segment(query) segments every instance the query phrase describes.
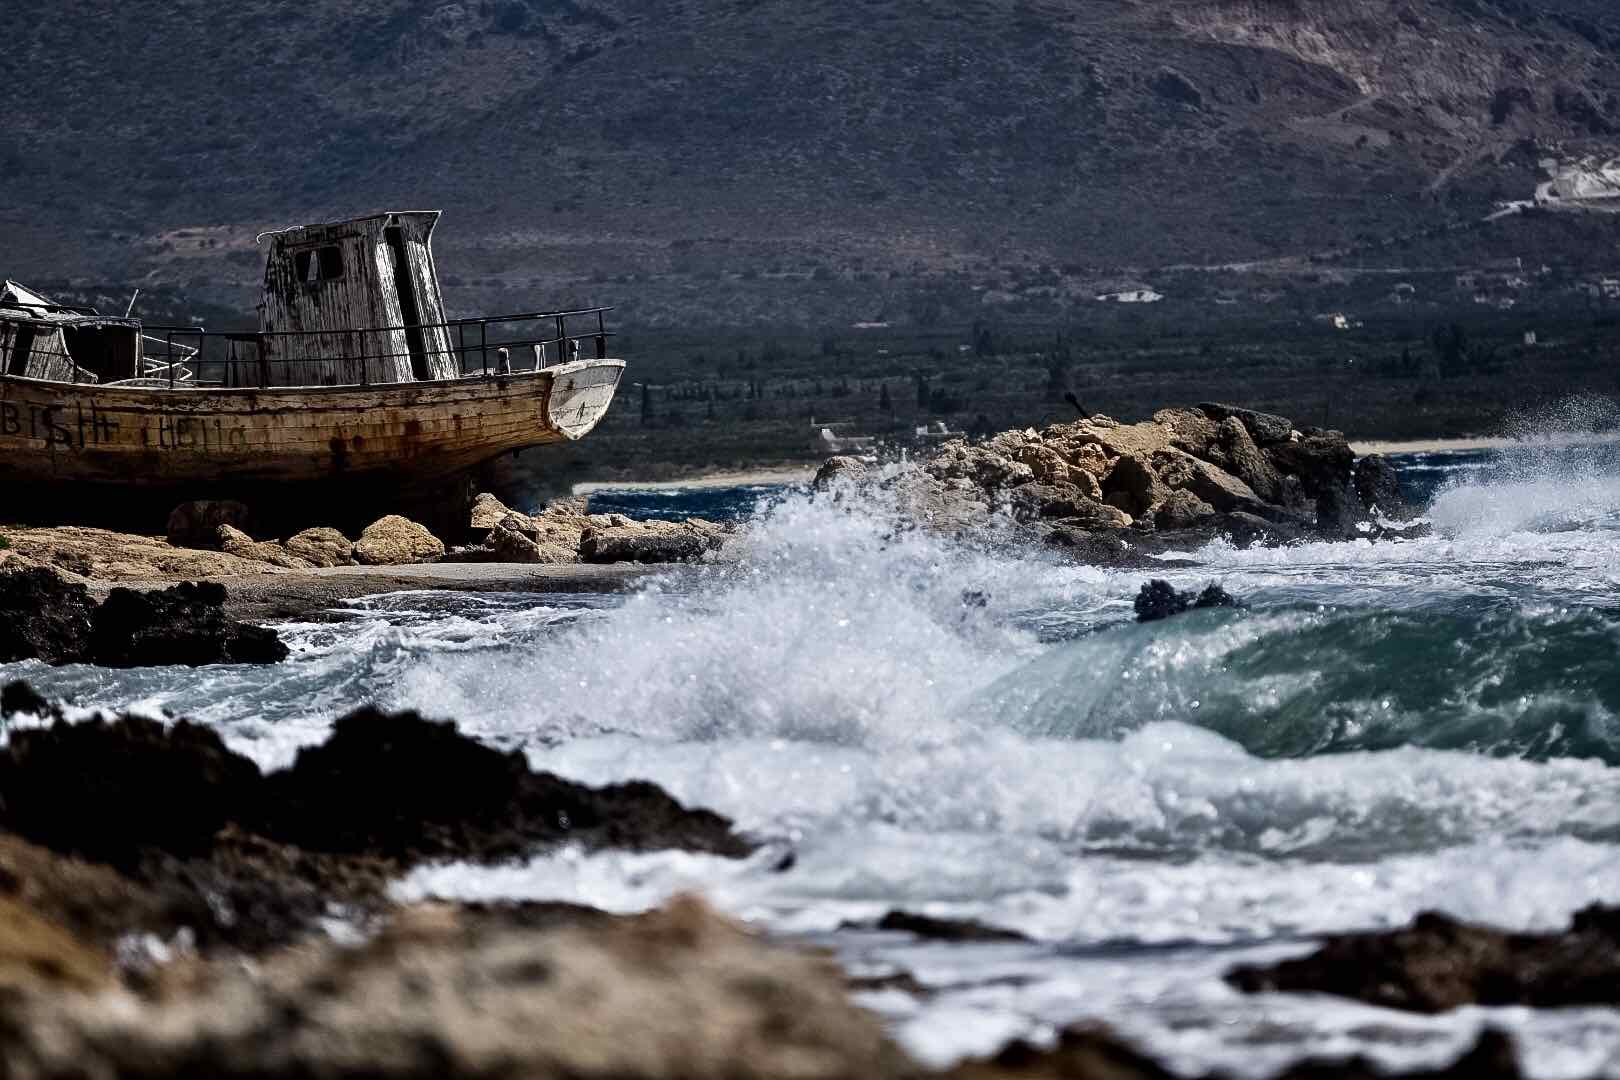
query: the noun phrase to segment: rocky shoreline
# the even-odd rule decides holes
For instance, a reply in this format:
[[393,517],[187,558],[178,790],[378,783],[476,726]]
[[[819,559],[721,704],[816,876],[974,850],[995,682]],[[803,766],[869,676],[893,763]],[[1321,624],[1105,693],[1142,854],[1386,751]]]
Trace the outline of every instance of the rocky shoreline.
[[[995,1056],[935,1074],[909,1059],[850,994],[866,987],[819,954],[767,940],[687,897],[643,916],[616,916],[570,904],[402,904],[389,888],[409,867],[444,859],[498,862],[573,844],[588,850],[676,848],[740,859],[756,849],[721,816],[680,805],[650,783],[594,789],[555,777],[421,716],[361,710],[338,721],[326,742],[303,750],[291,766],[265,775],[206,728],[121,715],[67,722],[61,708],[15,682],[0,690],[0,712],[10,732],[0,759],[0,1071],[9,1076],[500,1077],[732,1077],[1171,1078],[1151,1056],[1091,1024],[1064,1031],[1050,1048],[1016,1043]],[[1616,1004],[1620,912],[1594,907],[1562,935],[1511,935],[1424,915],[1410,930],[1332,938],[1315,957],[1228,976],[1245,992],[1328,992],[1401,1008],[1442,1009],[1467,1004]],[[873,929],[959,943],[1017,942],[1018,934],[893,911]],[[1489,1029],[1456,1065],[1410,1077],[1520,1077],[1512,1041]],[[1280,1074],[1291,1079],[1387,1076],[1365,1060],[1305,1062]],[[792,859],[771,855],[779,872],[792,873]]]

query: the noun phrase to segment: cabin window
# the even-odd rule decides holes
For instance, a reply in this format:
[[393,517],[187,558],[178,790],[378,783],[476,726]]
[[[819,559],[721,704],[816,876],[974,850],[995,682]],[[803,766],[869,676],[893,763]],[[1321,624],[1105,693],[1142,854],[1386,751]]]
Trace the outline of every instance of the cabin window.
[[295,254],[295,276],[300,283],[308,285],[326,281],[339,280],[343,275],[343,263],[341,249],[333,244],[313,250],[300,251]]

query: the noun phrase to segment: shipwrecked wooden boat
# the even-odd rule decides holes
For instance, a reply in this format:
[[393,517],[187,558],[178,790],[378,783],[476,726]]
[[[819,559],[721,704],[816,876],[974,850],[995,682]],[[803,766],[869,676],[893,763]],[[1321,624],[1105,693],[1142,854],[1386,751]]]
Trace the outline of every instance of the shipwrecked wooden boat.
[[162,488],[174,497],[364,498],[368,503],[403,496],[432,497],[447,481],[508,452],[585,437],[608,410],[623,372],[623,360],[607,358],[606,308],[447,318],[430,244],[437,211],[391,213],[264,234],[267,256],[258,330],[213,332],[198,326],[158,326],[59,304],[8,280],[0,292],[0,476],[60,505]]

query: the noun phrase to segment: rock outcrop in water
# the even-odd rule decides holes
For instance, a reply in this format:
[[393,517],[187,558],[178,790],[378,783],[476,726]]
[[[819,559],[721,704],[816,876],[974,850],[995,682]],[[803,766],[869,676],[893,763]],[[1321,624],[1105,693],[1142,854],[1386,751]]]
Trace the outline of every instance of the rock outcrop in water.
[[1137,621],[1142,623],[1162,620],[1196,609],[1241,607],[1240,603],[1217,584],[1209,584],[1201,593],[1179,592],[1166,581],[1156,579],[1143,585],[1133,604]]
[[667,563],[696,561],[721,548],[733,533],[728,527],[693,517],[681,522],[633,520],[620,514],[588,514],[585,498],[558,499],[533,516],[511,510],[490,494],[481,494],[475,502],[470,525],[476,543],[449,552],[450,561],[482,561],[544,564],[593,563]]
[[[337,721],[327,742],[301,751],[292,767],[264,775],[252,762],[227,748],[214,730],[179,721],[169,724],[134,716],[72,723],[21,683],[0,691],[0,708],[12,730],[0,758],[0,832],[63,856],[107,866],[161,899],[138,909],[171,913],[129,928],[173,932],[182,924],[203,940],[253,947],[294,937],[314,924],[334,902],[376,908],[388,878],[429,859],[497,860],[520,857],[567,842],[589,849],[647,850],[670,847],[736,857],[754,850],[719,814],[683,807],[654,784],[632,783],[593,788],[530,769],[520,753],[503,753],[415,714],[362,710]],[[44,727],[13,724],[19,713],[44,717]]]
[[1313,955],[1267,967],[1239,967],[1226,980],[1243,992],[1295,992],[1332,994],[1390,1008],[1427,1013],[1441,1012],[1469,1005],[1552,1007],[1620,1005],[1620,908],[1594,906],[1576,914],[1568,931],[1550,934],[1518,934],[1463,923],[1434,912],[1419,916],[1410,927],[1393,931],[1333,936]]
[[1398,482],[1386,463],[1368,460],[1357,473],[1355,457],[1341,432],[1311,428],[1296,430],[1288,418],[1212,403],[1158,411],[1150,421],[1130,424],[1099,415],[1044,429],[1004,432],[982,443],[950,441],[916,469],[879,470],[847,457],[829,459],[816,478],[815,488],[834,495],[882,489],[895,498],[902,513],[935,528],[956,532],[982,527],[997,511],[1007,510],[1021,526],[1092,561],[1118,565],[1142,564],[1153,555],[1225,536],[1238,543],[1283,543],[1305,538],[1396,535],[1378,527],[1363,527],[1377,512],[1388,516],[1403,509]]
[[139,592],[118,587],[98,606],[85,587],[41,566],[0,570],[0,663],[35,658],[50,664],[87,663],[108,667],[277,663],[289,654],[274,631],[229,619],[224,611],[225,589],[216,583],[184,583],[162,591]]

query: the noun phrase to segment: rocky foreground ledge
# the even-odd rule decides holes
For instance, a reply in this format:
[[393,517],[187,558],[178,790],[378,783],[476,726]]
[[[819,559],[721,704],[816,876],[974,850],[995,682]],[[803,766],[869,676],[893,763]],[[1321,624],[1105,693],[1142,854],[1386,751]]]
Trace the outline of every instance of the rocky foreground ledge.
[[[876,1017],[852,1004],[853,983],[823,955],[772,942],[686,898],[648,915],[624,917],[563,903],[401,905],[388,886],[410,867],[438,859],[510,860],[573,842],[586,849],[680,848],[729,858],[754,849],[719,815],[684,807],[649,783],[594,789],[561,779],[414,714],[353,713],[287,768],[265,775],[203,727],[119,715],[66,723],[59,708],[18,682],[0,689],[0,718],[11,728],[0,765],[0,1075],[24,1078],[202,1076],[404,1078],[879,1078],[1168,1080],[1172,1075],[1141,1050],[1092,1025],[1064,1031],[1052,1048],[1015,1044],[993,1058],[934,1074],[905,1056]],[[1426,918],[1410,931],[1330,941],[1318,958],[1232,978],[1243,990],[1347,993],[1399,1007],[1442,1008],[1473,1002],[1616,1003],[1618,913],[1593,908],[1565,935],[1515,936]],[[1456,1065],[1411,1077],[1521,1077],[1512,1041],[1489,1030]],[[883,929],[1003,947],[1016,936],[891,915]],[[1370,1062],[1305,1062],[1280,1074],[1290,1080],[1383,1077]],[[1417,988],[1390,1001],[1383,984]],[[794,873],[791,859],[772,859],[779,873]]]
[[1190,550],[1221,536],[1240,544],[1279,544],[1307,539],[1388,538],[1418,535],[1423,529],[1394,525],[1413,517],[1389,460],[1373,454],[1358,461],[1341,432],[1316,428],[1298,429],[1285,417],[1214,403],[1158,411],[1150,421],[1125,423],[1100,415],[1044,429],[1005,432],[981,443],[950,441],[915,469],[880,469],[853,457],[832,458],[816,477],[816,489],[855,499],[884,493],[905,514],[937,528],[971,532],[1003,511],[1047,543],[1072,549],[1083,559],[1105,565],[1130,565],[1170,550]]

